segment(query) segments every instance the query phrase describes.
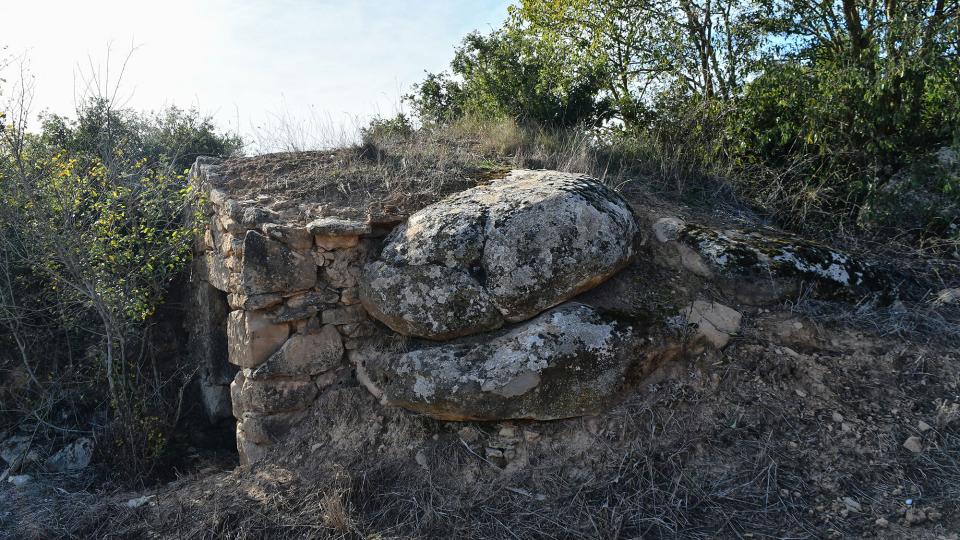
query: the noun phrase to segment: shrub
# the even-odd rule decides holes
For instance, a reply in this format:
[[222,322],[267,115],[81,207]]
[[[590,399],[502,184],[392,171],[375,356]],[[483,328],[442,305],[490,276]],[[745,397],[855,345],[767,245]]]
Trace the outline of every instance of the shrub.
[[[108,100],[92,100],[79,110],[76,121],[56,116],[45,117],[41,133],[28,133],[23,124],[8,124],[0,137],[0,248],[0,341],[16,354],[0,359],[5,372],[26,374],[9,404],[5,427],[33,427],[33,432],[56,439],[59,433],[92,432],[99,440],[100,455],[115,465],[115,471],[129,478],[145,478],[161,457],[179,417],[183,393],[194,372],[183,357],[157,358],[148,334],[170,286],[185,268],[196,231],[186,225],[193,198],[180,165],[199,153],[225,154],[238,148],[239,140],[214,133],[211,123],[194,112],[171,109],[159,115],[144,116],[112,108]],[[10,117],[26,118],[21,112]]]

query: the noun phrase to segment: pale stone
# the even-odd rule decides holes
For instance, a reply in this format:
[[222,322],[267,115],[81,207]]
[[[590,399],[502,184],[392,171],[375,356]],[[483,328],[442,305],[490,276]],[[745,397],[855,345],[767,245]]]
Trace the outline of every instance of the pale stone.
[[242,429],[242,425],[238,423],[236,431],[237,446],[238,450],[240,465],[247,466],[262,460],[266,455],[271,445],[264,445],[255,443],[247,439],[246,433]]
[[936,306],[945,306],[960,303],[960,288],[948,288],[939,292],[933,303]]
[[255,379],[289,375],[315,375],[337,367],[342,363],[344,351],[341,335],[333,325],[325,325],[318,329],[305,328],[305,332],[295,334],[289,338],[277,352],[270,356],[268,360],[253,371],[250,377]]
[[653,229],[655,237],[659,242],[664,243],[677,240],[685,224],[681,219],[670,217],[666,217],[658,220],[653,224]]
[[246,378],[244,375],[243,371],[238,371],[230,385],[231,410],[234,417],[238,419],[240,418],[244,412],[242,405],[243,405],[242,396],[243,384]]
[[922,439],[917,436],[912,436],[907,438],[903,444],[903,447],[911,452],[916,453],[921,453],[923,450]]
[[213,251],[204,253],[205,264],[207,271],[206,280],[217,289],[228,293],[232,290],[230,286],[230,276],[231,272],[226,263],[225,256]]
[[236,236],[227,232],[219,234],[216,243],[216,249],[225,256],[235,255],[239,256],[243,254],[238,251],[234,251]]
[[211,188],[208,192],[208,199],[214,206],[222,207],[229,198],[227,194],[224,190],[216,188]]
[[240,224],[240,222],[226,215],[219,215],[218,218],[221,230],[235,234],[242,234],[246,229]]
[[227,337],[229,357],[229,362],[244,368],[253,368],[258,366],[282,346],[289,335],[289,326],[285,324],[275,324],[270,321],[267,315],[261,312],[237,310],[230,313],[227,326]]
[[688,323],[697,326],[697,334],[718,349],[724,347],[728,342],[730,337],[738,331],[741,323],[742,315],[737,311],[724,305],[715,302],[695,301],[684,314]]
[[82,437],[64,447],[59,451],[48,459],[45,463],[47,470],[54,472],[68,472],[80,470],[88,466],[93,456],[94,444],[93,439]]
[[228,296],[228,301],[231,308],[235,309],[256,310],[260,310],[272,307],[278,305],[283,302],[283,297],[275,293],[270,293],[248,296],[241,293],[233,293]]

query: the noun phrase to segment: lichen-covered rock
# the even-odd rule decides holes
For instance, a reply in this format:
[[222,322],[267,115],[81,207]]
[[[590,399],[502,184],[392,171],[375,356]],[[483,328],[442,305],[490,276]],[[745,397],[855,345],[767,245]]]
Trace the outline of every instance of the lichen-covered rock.
[[369,380],[373,392],[389,403],[443,420],[555,419],[602,412],[615,401],[638,363],[644,362],[643,355],[638,354],[639,339],[636,330],[629,324],[601,314],[583,304],[567,303],[511,328],[481,337],[477,336],[396,354],[371,355],[367,365],[358,367]]
[[311,222],[306,226],[311,234],[322,236],[354,236],[354,237],[371,233],[371,227],[368,223],[334,217],[322,217]]
[[250,296],[267,293],[288,292],[309,289],[316,283],[317,273],[313,258],[307,254],[294,251],[284,243],[271,239],[256,231],[250,230],[244,237],[242,267],[240,271],[240,281],[243,294]]
[[448,339],[493,329],[504,323],[526,320],[604,281],[624,266],[633,254],[637,225],[628,204],[617,194],[590,177],[566,173],[516,170],[502,180],[453,195],[412,215],[406,224],[395,229],[388,238],[379,260],[366,266],[361,285],[361,300],[371,313],[399,333],[432,339]]
[[503,317],[484,288],[469,274],[458,269],[434,264],[399,267],[376,261],[365,268],[365,280],[361,287],[361,301],[371,315],[384,322],[395,331],[404,335],[426,337],[437,340],[444,340],[479,332],[498,328],[503,325]]
[[889,293],[889,287],[882,275],[870,266],[845,253],[808,240],[770,231],[722,230],[686,223],[675,218],[663,218],[653,224],[654,235],[666,262],[682,267],[699,276],[715,282],[724,293],[742,302],[755,305],[779,300],[799,293],[802,286],[823,296],[848,297],[862,297],[872,293]]

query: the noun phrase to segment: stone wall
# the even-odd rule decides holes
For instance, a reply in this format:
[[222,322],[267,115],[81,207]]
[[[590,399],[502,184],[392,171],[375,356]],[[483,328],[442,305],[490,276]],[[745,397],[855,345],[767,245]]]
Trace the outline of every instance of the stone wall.
[[328,216],[310,220],[290,219],[259,205],[257,200],[236,200],[218,186],[218,166],[216,161],[198,160],[190,179],[207,197],[203,206],[204,232],[196,244],[192,281],[194,302],[191,308],[191,349],[202,370],[201,382],[206,410],[211,419],[220,419],[231,413],[237,420],[237,442],[242,464],[254,461],[300,419],[323,391],[353,379],[349,355],[378,330],[357,298],[358,279],[366,256],[381,240],[368,223]]

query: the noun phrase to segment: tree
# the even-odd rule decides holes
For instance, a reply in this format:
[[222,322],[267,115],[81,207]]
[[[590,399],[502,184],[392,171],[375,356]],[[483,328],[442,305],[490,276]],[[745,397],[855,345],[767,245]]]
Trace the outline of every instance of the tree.
[[618,114],[627,124],[638,125],[644,123],[645,111],[655,103],[657,95],[667,90],[690,97],[729,100],[737,95],[750,74],[762,43],[757,4],[749,0],[576,0],[565,2],[549,0],[523,0],[515,15],[528,23],[531,30],[547,42],[560,43],[600,62],[607,75],[604,87],[616,105]]
[[[879,139],[888,147],[876,149],[889,154],[902,144],[916,148],[932,144],[931,136],[942,141],[946,135],[941,128],[956,124],[949,119],[956,112],[930,109],[931,100],[940,100],[943,96],[931,95],[946,90],[957,96],[959,70],[957,36],[960,13],[960,4],[955,0],[848,0],[832,1],[810,0],[784,0],[770,5],[772,25],[795,46],[794,57],[799,61],[832,78],[847,72],[849,84],[855,86],[850,102],[845,104],[849,122],[863,137],[857,144]],[[950,86],[935,91],[933,86]]]
[[595,122],[606,115],[606,102],[598,95],[603,76],[600,66],[572,57],[561,44],[543,42],[517,24],[507,24],[504,28],[487,35],[475,32],[468,35],[457,50],[451,65],[452,74],[429,74],[407,99],[413,106],[414,112],[423,122],[443,122],[467,116],[492,117],[505,115],[524,123],[531,123],[547,127],[563,127]]

